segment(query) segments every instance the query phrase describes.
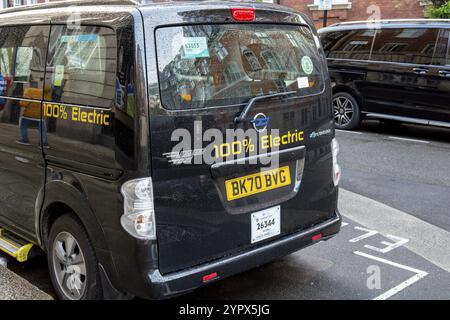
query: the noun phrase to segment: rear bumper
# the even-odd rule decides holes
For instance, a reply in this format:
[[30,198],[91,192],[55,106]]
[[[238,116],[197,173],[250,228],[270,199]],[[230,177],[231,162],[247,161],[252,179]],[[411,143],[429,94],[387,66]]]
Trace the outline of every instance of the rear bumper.
[[[261,247],[232,256],[228,257],[182,271],[169,274],[163,275],[157,270],[153,270],[148,273],[149,288],[148,298],[159,299],[167,298],[189,292],[199,287],[259,266],[287,255],[313,244],[319,241],[313,241],[312,236],[320,233],[322,236],[321,241],[327,240],[335,235],[339,232],[341,225],[341,216],[337,211],[333,218],[311,228],[285,237]],[[206,283],[202,280],[203,276],[210,274],[217,271],[218,277]]]

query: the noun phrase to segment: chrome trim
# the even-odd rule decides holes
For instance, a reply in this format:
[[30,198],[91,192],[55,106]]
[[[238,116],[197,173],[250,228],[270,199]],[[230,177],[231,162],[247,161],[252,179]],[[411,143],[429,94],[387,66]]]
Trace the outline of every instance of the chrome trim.
[[429,121],[429,125],[450,128],[450,122],[433,121]]
[[446,122],[430,120],[423,119],[417,118],[413,118],[400,116],[390,115],[375,113],[368,113],[364,115],[367,117],[394,120],[404,122],[417,124],[426,125],[436,126],[450,128],[450,122]]
[[350,21],[338,23],[334,24],[329,27],[332,27],[342,25],[347,25],[360,24],[365,23],[363,24],[382,23],[386,23],[407,22],[450,22],[450,19],[425,19],[421,18],[423,19],[390,19],[368,20]]
[[0,95],[0,98],[8,100],[22,101],[27,102],[41,103],[41,100],[30,99],[22,98],[12,97],[4,96]]
[[[339,61],[344,61],[359,62],[367,64],[375,63],[380,64],[394,64],[398,65],[419,66],[430,67],[443,68],[448,67],[448,65],[444,66],[440,65],[428,64],[419,64],[411,63],[397,62],[381,61],[368,59],[368,60],[355,59],[335,58],[331,58],[327,57],[327,61],[334,61],[332,60]],[[328,68],[333,68],[333,65]]]

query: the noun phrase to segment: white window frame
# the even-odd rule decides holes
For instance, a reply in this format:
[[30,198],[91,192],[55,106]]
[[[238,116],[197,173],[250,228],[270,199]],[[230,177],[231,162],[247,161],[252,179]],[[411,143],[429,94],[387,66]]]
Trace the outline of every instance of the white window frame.
[[[332,9],[351,9],[352,7],[352,1],[348,0],[332,0]],[[319,10],[319,4],[320,0],[314,0],[312,4],[307,5],[307,7],[311,10]]]

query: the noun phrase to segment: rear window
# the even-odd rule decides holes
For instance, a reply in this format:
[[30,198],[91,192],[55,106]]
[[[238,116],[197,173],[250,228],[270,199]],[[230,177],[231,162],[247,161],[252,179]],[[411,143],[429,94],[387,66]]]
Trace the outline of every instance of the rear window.
[[307,27],[288,25],[243,24],[228,24],[226,25],[203,25],[159,28],[156,32],[157,50],[161,97],[164,107],[168,109],[196,109],[245,103],[251,98],[255,96],[288,91],[297,91],[300,96],[310,95],[320,93],[324,86],[321,64],[318,58],[318,53],[312,33]]

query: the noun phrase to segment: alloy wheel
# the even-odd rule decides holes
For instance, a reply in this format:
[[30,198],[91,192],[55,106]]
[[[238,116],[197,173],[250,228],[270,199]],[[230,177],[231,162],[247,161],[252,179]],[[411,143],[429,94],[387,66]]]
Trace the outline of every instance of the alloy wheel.
[[53,267],[60,289],[67,298],[71,300],[79,300],[83,296],[86,289],[86,264],[83,253],[76,239],[69,232],[61,232],[56,237],[53,246]]
[[344,126],[348,125],[351,121],[353,117],[354,112],[354,108],[353,104],[351,100],[344,96],[338,96],[333,99],[333,105],[334,117],[336,125],[340,126]]

